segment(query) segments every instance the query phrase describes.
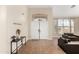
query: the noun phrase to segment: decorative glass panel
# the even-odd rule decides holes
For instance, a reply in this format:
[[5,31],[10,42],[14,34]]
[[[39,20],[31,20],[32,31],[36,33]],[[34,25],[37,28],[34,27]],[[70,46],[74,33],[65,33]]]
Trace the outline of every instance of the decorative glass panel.
[[64,26],[70,26],[70,20],[68,19],[64,19]]
[[58,26],[63,26],[63,20],[62,19],[58,19]]

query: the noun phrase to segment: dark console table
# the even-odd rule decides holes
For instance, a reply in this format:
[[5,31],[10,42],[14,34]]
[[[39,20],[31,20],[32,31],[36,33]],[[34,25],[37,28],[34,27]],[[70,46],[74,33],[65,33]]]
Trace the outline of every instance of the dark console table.
[[[26,45],[26,36],[21,36],[20,39],[13,39],[12,37],[11,46],[11,54],[17,54],[20,47],[24,45],[25,43]],[[16,45],[16,47],[13,51],[13,43],[17,44]],[[20,45],[18,47],[18,42],[20,42]],[[23,44],[23,39],[25,42]]]

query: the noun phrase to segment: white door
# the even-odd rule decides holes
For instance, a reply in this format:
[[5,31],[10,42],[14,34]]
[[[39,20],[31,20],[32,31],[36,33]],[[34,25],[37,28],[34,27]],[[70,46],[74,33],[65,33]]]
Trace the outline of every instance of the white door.
[[[31,26],[31,38],[34,39],[48,39],[48,23],[46,19],[45,18],[37,18],[33,20]],[[40,21],[38,20],[40,19]]]

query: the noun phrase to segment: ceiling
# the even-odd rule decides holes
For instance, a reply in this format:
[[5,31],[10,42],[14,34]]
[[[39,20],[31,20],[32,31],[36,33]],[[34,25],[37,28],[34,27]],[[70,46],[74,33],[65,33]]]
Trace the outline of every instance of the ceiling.
[[57,5],[53,6],[53,13],[54,17],[79,17],[79,6],[74,6],[76,7],[71,8],[72,5]]
[[74,6],[76,7],[71,8],[72,5],[47,5],[41,6],[43,5],[39,5],[35,6],[37,5],[33,6],[32,5],[28,7],[33,8],[52,8],[53,13],[52,11],[54,17],[79,17],[79,5]]

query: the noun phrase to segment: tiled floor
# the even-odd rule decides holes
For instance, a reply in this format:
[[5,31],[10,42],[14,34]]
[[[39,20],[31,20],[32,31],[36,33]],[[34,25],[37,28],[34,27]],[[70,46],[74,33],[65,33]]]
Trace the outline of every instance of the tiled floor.
[[57,45],[57,39],[50,40],[42,39],[40,40],[28,40],[25,46],[21,47],[19,51],[19,54],[65,54],[63,50]]

